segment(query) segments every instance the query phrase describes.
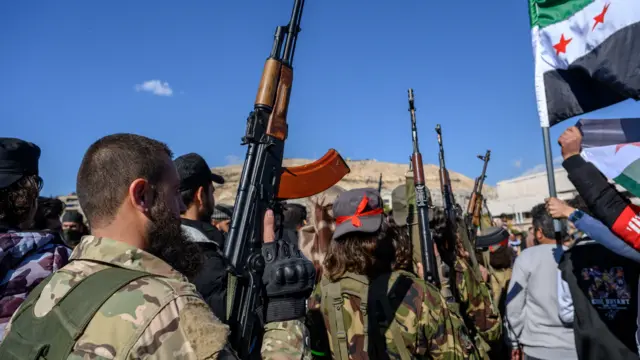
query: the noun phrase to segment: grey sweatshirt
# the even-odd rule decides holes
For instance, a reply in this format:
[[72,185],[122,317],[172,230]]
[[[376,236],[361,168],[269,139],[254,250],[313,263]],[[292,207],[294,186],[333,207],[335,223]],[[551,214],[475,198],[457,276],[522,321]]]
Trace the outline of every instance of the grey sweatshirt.
[[524,354],[541,359],[577,359],[573,329],[564,325],[559,317],[558,306],[557,287],[558,261],[562,251],[556,248],[556,245],[537,245],[523,251],[516,259],[508,290],[506,319],[509,338],[513,344],[519,343],[523,348]]

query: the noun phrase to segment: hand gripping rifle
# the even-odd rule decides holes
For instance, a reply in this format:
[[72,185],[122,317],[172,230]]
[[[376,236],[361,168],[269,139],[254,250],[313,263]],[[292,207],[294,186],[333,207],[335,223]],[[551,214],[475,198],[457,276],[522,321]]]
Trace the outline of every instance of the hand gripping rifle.
[[412,137],[413,147],[413,153],[411,159],[415,190],[416,202],[421,248],[421,256],[424,275],[424,279],[439,287],[440,283],[434,252],[433,243],[429,227],[428,204],[428,197],[426,192],[424,171],[423,167],[422,158],[419,148],[416,122],[413,90],[409,88],[408,93],[409,109],[411,120]]
[[[472,269],[477,279],[482,279],[475,254],[475,250],[472,246],[468,237],[466,227],[462,226],[464,235],[458,231],[458,220],[455,205],[455,200],[452,189],[449,174],[445,162],[444,151],[442,137],[442,130],[440,124],[437,124],[435,129],[437,136],[439,146],[440,184],[444,206],[444,210],[448,225],[448,230],[453,232],[451,237],[454,241],[460,236],[462,245],[469,255]],[[455,244],[448,244],[450,247],[449,251],[455,251],[456,245]]]
[[481,175],[476,180],[473,192],[466,211],[467,223],[469,227],[469,235],[473,242],[477,234],[477,230],[481,225],[481,217],[484,200],[482,193],[483,186],[486,175],[487,166],[490,159],[491,150],[487,150],[484,156],[480,155],[476,156],[483,161],[483,167]]
[[310,164],[289,168],[282,167],[284,145],[288,131],[287,114],[293,77],[292,64],[303,7],[304,0],[295,0],[289,24],[276,29],[272,51],[265,64],[253,109],[247,120],[246,134],[243,138],[243,145],[247,145],[247,151],[242,171],[228,238],[224,246],[224,254],[230,265],[230,275],[228,295],[228,322],[232,328],[231,343],[241,359],[257,357],[252,351],[257,347],[259,354],[262,337],[262,319],[264,304],[264,289],[261,278],[266,264],[261,254],[263,216],[268,208],[278,210],[278,200],[301,198],[317,194],[333,186],[349,172],[349,168],[337,152],[331,149],[320,159]]

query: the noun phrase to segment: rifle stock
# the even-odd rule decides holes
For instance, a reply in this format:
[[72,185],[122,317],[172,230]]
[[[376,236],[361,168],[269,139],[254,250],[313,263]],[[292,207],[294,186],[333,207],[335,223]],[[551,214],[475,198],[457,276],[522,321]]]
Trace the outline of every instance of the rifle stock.
[[473,212],[472,223],[476,228],[480,227],[480,220],[482,212],[483,196],[484,195],[478,194],[476,197],[475,206]]
[[[304,4],[304,0],[295,0],[289,24],[277,27],[270,56],[266,61],[255,101],[254,108],[247,119],[246,133],[242,140],[247,149],[237,194],[228,238],[224,245],[224,255],[228,262],[230,271],[227,303],[228,323],[231,328],[230,342],[241,360],[259,358],[263,327],[259,319],[264,318],[257,311],[263,308],[264,290],[262,279],[265,263],[261,253],[262,241],[262,220],[267,209],[279,210],[279,196],[293,198],[306,195],[321,188],[326,189],[341,179],[350,170],[336,151],[330,151],[321,159],[309,165],[287,169],[283,169],[284,144],[288,134],[287,114],[293,78],[292,62]],[[316,185],[310,179],[314,176],[321,177]]]

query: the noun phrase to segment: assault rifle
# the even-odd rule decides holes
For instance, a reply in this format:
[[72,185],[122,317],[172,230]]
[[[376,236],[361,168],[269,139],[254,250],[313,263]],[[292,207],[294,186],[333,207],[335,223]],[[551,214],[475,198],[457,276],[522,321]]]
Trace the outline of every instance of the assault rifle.
[[480,155],[476,156],[483,161],[483,168],[480,176],[476,178],[473,192],[472,192],[470,200],[467,207],[466,216],[466,220],[469,230],[469,236],[473,243],[477,235],[477,230],[481,225],[481,217],[484,200],[482,193],[483,186],[486,175],[487,166],[490,159],[491,150],[487,150],[484,156]]
[[[435,129],[437,136],[439,147],[439,164],[440,168],[439,172],[440,178],[440,184],[444,206],[444,210],[447,221],[448,228],[452,233],[451,239],[452,238],[454,242],[458,237],[458,218],[455,206],[455,200],[452,189],[449,174],[445,162],[444,151],[442,137],[442,130],[440,124],[437,124]],[[463,227],[465,234],[460,234],[461,242],[465,250],[469,255],[471,262],[471,266],[475,275],[478,279],[482,279],[475,254],[475,250],[472,246],[467,236],[465,227]],[[453,244],[448,244],[450,247],[449,251],[455,251],[455,243]]]
[[242,140],[243,145],[248,145],[237,194],[228,238],[224,246],[224,254],[230,266],[228,309],[228,323],[231,327],[231,343],[241,359],[259,358],[262,328],[260,309],[264,308],[264,288],[262,281],[265,262],[261,254],[263,217],[267,209],[273,209],[278,220],[279,200],[307,197],[321,192],[333,186],[349,172],[349,168],[337,152],[331,149],[320,159],[310,164],[289,168],[282,167],[285,140],[288,134],[287,115],[293,78],[292,64],[303,7],[304,0],[295,0],[289,24],[276,27],[273,46],[264,67],[253,110],[247,120],[246,133]]
[[416,122],[413,89],[409,89],[408,93],[409,109],[411,120],[413,151],[411,159],[415,191],[415,200],[417,211],[421,249],[421,256],[425,281],[428,281],[439,287],[440,283],[436,262],[431,234],[429,227],[428,204],[428,197],[426,192],[424,171],[423,167],[422,158],[419,148]]
[[378,193],[381,193],[382,189],[382,174],[381,172],[379,176],[378,189]]

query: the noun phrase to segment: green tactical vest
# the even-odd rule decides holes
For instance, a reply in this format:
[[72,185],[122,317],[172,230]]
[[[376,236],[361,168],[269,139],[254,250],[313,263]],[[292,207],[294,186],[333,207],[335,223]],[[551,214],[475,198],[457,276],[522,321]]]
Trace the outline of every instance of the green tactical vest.
[[29,295],[14,315],[10,331],[0,345],[0,360],[66,360],[74,346],[95,314],[106,301],[121,288],[133,281],[142,277],[151,276],[151,274],[122,268],[112,267],[100,271],[89,276],[73,286],[53,308],[44,317],[35,317],[33,309],[42,291],[53,275],[42,281]]
[[[376,319],[375,313],[369,312],[371,308],[368,303],[369,296],[369,279],[365,276],[351,273],[347,273],[338,282],[332,282],[324,276],[321,281],[322,297],[321,305],[323,312],[329,315],[329,331],[331,335],[331,350],[333,354],[333,359],[342,360],[349,360],[349,340],[343,312],[344,295],[360,298],[360,310],[363,316],[364,342],[364,350],[368,353],[369,336],[368,331],[369,317]],[[384,289],[381,294],[372,296],[378,304],[372,309],[381,308],[385,319],[390,323],[389,329],[392,333],[394,343],[399,353],[401,360],[409,360],[413,358],[404,342],[401,329],[394,319],[394,312],[389,301],[387,278],[381,275],[370,284],[375,289]],[[378,281],[385,281],[384,285]]]

